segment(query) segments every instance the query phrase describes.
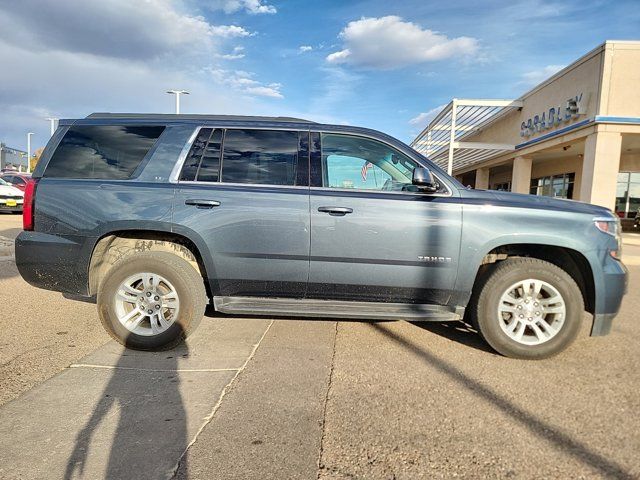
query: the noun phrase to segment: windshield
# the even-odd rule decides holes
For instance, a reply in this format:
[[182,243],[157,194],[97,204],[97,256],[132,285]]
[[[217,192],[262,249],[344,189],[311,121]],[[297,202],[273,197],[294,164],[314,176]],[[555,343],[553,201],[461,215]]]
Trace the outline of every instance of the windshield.
[[11,184],[10,184],[1,178],[0,179],[0,185],[5,186],[11,186]]

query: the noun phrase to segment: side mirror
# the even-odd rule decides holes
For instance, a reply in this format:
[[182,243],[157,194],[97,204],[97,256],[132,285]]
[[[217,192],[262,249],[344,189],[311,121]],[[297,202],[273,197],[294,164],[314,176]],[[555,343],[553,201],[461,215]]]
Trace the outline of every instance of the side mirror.
[[422,191],[428,193],[435,193],[439,189],[439,185],[435,180],[431,172],[428,168],[424,167],[416,167],[413,171],[412,184],[418,187]]

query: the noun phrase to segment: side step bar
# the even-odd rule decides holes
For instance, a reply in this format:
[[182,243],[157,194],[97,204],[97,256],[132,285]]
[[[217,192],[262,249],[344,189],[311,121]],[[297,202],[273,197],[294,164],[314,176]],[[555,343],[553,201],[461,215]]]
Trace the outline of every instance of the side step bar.
[[335,301],[325,300],[274,298],[244,297],[232,297],[218,296],[213,298],[216,311],[231,314],[285,316],[364,319],[377,320],[437,321],[454,321],[462,318],[459,312],[454,311],[453,307],[435,305],[395,303]]

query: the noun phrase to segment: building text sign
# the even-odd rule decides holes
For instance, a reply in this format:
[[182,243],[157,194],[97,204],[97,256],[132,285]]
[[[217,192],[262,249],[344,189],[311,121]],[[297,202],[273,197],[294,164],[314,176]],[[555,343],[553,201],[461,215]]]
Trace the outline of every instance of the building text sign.
[[588,95],[581,93],[573,97],[568,99],[564,105],[560,105],[556,107],[551,107],[540,115],[536,115],[521,123],[521,130],[520,135],[523,137],[529,137],[537,133],[554,128],[563,123],[570,121],[570,120],[586,114],[588,101]]

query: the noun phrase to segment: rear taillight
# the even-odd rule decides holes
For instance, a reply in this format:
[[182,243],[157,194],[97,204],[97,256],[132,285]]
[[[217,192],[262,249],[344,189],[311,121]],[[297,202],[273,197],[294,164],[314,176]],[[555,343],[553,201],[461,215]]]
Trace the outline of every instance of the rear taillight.
[[29,179],[26,185],[24,193],[23,208],[23,229],[26,231],[32,231],[34,228],[34,205],[36,189],[38,179],[32,179]]

